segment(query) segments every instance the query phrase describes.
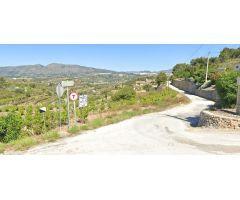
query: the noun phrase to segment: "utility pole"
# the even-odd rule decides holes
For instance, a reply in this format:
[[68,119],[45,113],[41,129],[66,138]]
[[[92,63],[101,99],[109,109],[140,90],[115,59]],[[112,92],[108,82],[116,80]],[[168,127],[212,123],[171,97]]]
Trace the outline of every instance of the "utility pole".
[[208,52],[207,65],[206,71],[205,82],[207,82],[208,74],[209,62],[210,56],[210,52]]
[[237,98],[236,111],[237,115],[240,115],[240,77],[238,77],[237,80],[237,87],[238,85],[237,94]]

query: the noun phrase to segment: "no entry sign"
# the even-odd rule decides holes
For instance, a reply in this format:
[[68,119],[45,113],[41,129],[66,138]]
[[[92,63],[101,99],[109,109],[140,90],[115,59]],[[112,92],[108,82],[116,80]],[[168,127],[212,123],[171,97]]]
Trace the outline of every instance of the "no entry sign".
[[78,98],[78,97],[77,93],[74,92],[70,94],[70,98],[72,101],[76,101]]

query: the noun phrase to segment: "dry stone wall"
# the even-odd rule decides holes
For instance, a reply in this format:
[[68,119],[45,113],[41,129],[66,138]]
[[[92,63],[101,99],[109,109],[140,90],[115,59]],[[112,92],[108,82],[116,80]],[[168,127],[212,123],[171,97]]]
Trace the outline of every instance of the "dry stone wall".
[[198,125],[198,126],[202,126],[212,128],[232,129],[239,129],[239,133],[240,131],[240,118],[234,117],[223,116],[215,113],[208,110],[203,110],[200,114],[200,119]]
[[172,81],[172,85],[191,94],[193,94],[210,100],[214,101],[218,103],[220,100],[220,99],[215,88],[216,87],[212,87],[204,89],[198,89],[197,85],[193,82],[192,81],[176,79]]

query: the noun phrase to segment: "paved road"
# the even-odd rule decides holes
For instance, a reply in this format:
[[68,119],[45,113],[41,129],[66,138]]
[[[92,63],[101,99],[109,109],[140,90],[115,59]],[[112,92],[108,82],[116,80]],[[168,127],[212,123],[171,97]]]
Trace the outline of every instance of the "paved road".
[[198,116],[201,110],[213,104],[213,102],[193,95],[186,94],[192,101],[190,104],[177,107],[161,112],[148,114],[140,116],[115,124],[89,131],[77,136],[63,139],[56,142],[38,146],[23,153],[30,154],[236,154],[240,153],[240,133],[236,135],[237,131],[218,131],[209,129],[197,128],[190,126],[195,124]]

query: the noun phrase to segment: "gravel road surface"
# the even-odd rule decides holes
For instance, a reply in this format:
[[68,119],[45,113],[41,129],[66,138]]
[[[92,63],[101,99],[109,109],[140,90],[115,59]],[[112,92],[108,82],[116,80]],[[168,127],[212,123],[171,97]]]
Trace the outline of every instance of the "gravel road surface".
[[[191,104],[179,106],[162,112],[148,114],[140,116],[111,125],[110,125],[93,130],[87,131],[77,136],[61,139],[56,142],[40,145],[29,150],[23,153],[25,154],[41,154],[45,155],[54,154],[240,154],[240,131],[234,130],[220,130],[200,128],[194,127],[198,119],[201,110],[213,104],[213,102],[193,95],[186,94],[191,100]],[[171,86],[175,90],[179,90]]]

